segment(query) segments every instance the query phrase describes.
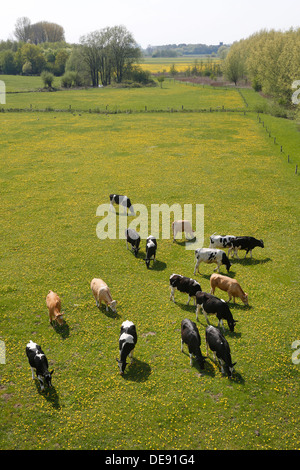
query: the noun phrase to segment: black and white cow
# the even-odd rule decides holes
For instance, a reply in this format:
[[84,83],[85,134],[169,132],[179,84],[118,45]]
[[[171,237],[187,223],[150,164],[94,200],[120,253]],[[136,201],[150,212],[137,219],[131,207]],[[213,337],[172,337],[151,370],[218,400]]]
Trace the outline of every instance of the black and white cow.
[[132,364],[133,360],[133,350],[137,342],[137,336],[136,327],[133,322],[127,320],[122,323],[121,328],[119,339],[119,345],[120,359],[116,359],[118,363],[119,367],[120,374],[123,375],[127,364],[126,360],[129,355]]
[[200,336],[199,331],[195,323],[188,319],[184,319],[181,323],[181,351],[183,351],[183,344],[187,344],[189,352],[190,360],[190,365],[192,365],[192,360],[193,356],[194,356],[201,369],[204,369],[204,364],[206,357],[202,355],[200,347],[201,343],[201,339]]
[[194,298],[194,306],[195,304],[195,297],[197,292],[202,290],[200,284],[196,281],[193,279],[177,274],[172,274],[169,279],[170,283],[170,287],[171,291],[170,296],[170,300],[174,300],[172,301],[175,302],[175,298],[174,294],[176,289],[181,292],[189,295],[187,304],[188,306],[191,299],[192,298]]
[[125,230],[126,242],[126,246],[128,250],[128,243],[130,243],[132,251],[133,251],[135,256],[137,257],[138,252],[140,248],[139,249],[140,243],[140,239],[141,241],[140,235],[133,229],[129,228]]
[[40,346],[30,340],[30,341],[26,346],[26,353],[31,368],[32,374],[32,379],[34,379],[34,369],[36,372],[36,374],[41,386],[41,390],[44,391],[45,386],[44,385],[44,381],[48,387],[52,387],[51,378],[54,371],[49,372],[48,367],[48,361]]
[[196,275],[196,270],[199,274],[199,264],[202,262],[209,264],[213,263],[217,264],[217,268],[213,271],[218,270],[220,273],[220,267],[223,263],[226,267],[228,273],[230,269],[231,264],[226,254],[223,250],[217,249],[203,248],[195,250],[195,256],[196,262],[194,272]]
[[155,262],[156,258],[157,242],[157,241],[155,237],[151,235],[147,238],[146,243],[146,256],[145,260],[147,268],[149,269],[150,265],[150,260],[153,258]]
[[129,198],[128,197],[124,195],[110,194],[109,199],[110,197],[110,211],[113,211],[113,204],[119,205],[123,207],[124,212],[122,213],[127,214],[127,209],[129,209],[131,215],[135,215],[134,209]]
[[215,362],[217,357],[221,368],[221,372],[224,374],[226,373],[230,378],[234,371],[234,367],[237,363],[232,363],[230,347],[225,337],[221,333],[218,329],[211,325],[206,328],[206,350],[208,356],[208,348],[210,348],[213,353]]
[[236,238],[235,236],[229,235],[222,236],[214,234],[211,236],[210,237],[210,243],[209,248],[221,249],[228,248],[229,248],[230,244],[230,241]]
[[229,328],[232,333],[234,331],[234,327],[238,320],[234,320],[231,312],[227,303],[222,299],[220,299],[211,294],[204,292],[197,292],[196,297],[196,305],[197,303],[196,312],[196,318],[198,321],[198,314],[201,306],[206,320],[208,325],[210,324],[207,315],[210,314],[216,314],[219,321],[218,326],[222,328],[224,332],[223,320],[226,320]]
[[237,237],[230,242],[230,247],[228,251],[228,255],[229,254],[233,251],[232,257],[236,256],[239,260],[238,253],[237,255],[238,250],[246,250],[245,259],[249,251],[252,259],[252,251],[255,247],[259,247],[264,248],[264,244],[262,239],[259,240],[253,237],[249,236],[240,236],[242,237]]

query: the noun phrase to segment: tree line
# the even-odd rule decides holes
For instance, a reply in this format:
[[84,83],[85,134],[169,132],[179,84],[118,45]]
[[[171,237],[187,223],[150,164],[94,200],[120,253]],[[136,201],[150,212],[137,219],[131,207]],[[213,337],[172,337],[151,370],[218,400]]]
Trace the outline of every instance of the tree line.
[[274,98],[278,103],[286,106],[291,104],[292,88],[293,81],[300,80],[300,28],[298,29],[291,29],[285,32],[272,30],[262,30],[252,35],[248,38],[234,43],[231,47],[225,59],[223,69],[225,76],[236,84],[242,78],[248,80],[256,91],[261,91],[265,94]]
[[50,87],[55,75],[63,76],[62,81],[63,86],[89,86],[110,85],[113,81],[120,85],[125,79],[145,84],[154,84],[150,72],[144,71],[137,65],[142,56],[141,50],[136,43],[132,34],[123,26],[108,27],[91,33],[81,37],[78,44],[67,44],[64,40],[64,31],[61,26],[43,21],[32,25],[28,18],[24,17],[17,20],[14,33],[17,41],[0,41],[0,73],[9,74],[40,75],[43,71],[43,77],[47,77],[46,86]]

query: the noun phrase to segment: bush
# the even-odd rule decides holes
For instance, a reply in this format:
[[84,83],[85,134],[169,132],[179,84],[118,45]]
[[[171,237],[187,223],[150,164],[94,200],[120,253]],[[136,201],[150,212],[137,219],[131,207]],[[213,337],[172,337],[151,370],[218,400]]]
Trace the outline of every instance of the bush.
[[67,71],[69,72],[65,72],[61,79],[61,86],[65,88],[69,88],[77,86],[81,86],[81,81],[80,77],[78,73],[73,71]]
[[263,91],[262,90],[262,86],[259,82],[257,78],[255,77],[252,83],[252,88],[257,92]]
[[44,87],[48,88],[52,88],[52,85],[54,80],[54,76],[51,72],[47,71],[44,70],[41,74],[41,77],[44,84]]

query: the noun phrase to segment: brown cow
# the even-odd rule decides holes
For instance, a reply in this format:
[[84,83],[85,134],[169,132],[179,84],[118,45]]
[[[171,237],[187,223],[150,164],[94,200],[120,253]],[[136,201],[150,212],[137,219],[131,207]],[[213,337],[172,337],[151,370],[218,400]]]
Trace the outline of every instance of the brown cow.
[[50,289],[46,298],[46,304],[48,308],[49,312],[49,317],[50,323],[51,325],[53,321],[58,323],[58,325],[62,325],[64,321],[62,317],[64,314],[64,312],[61,312],[61,301],[59,297],[56,293],[51,290]]
[[242,300],[245,305],[248,305],[248,295],[242,289],[240,285],[236,280],[226,276],[215,273],[211,275],[210,280],[211,290],[211,294],[214,294],[216,288],[220,289],[227,292],[229,297],[229,302],[232,298],[235,304],[235,298],[238,297]]

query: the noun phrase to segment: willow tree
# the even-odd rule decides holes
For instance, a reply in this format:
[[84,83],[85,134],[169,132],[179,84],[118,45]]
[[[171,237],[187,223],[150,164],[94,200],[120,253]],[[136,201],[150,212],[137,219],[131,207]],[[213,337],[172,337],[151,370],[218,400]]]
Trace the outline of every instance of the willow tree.
[[243,78],[245,71],[245,58],[240,48],[238,43],[234,43],[230,49],[227,55],[223,65],[223,70],[224,74],[228,80],[234,82],[236,86],[239,79]]

